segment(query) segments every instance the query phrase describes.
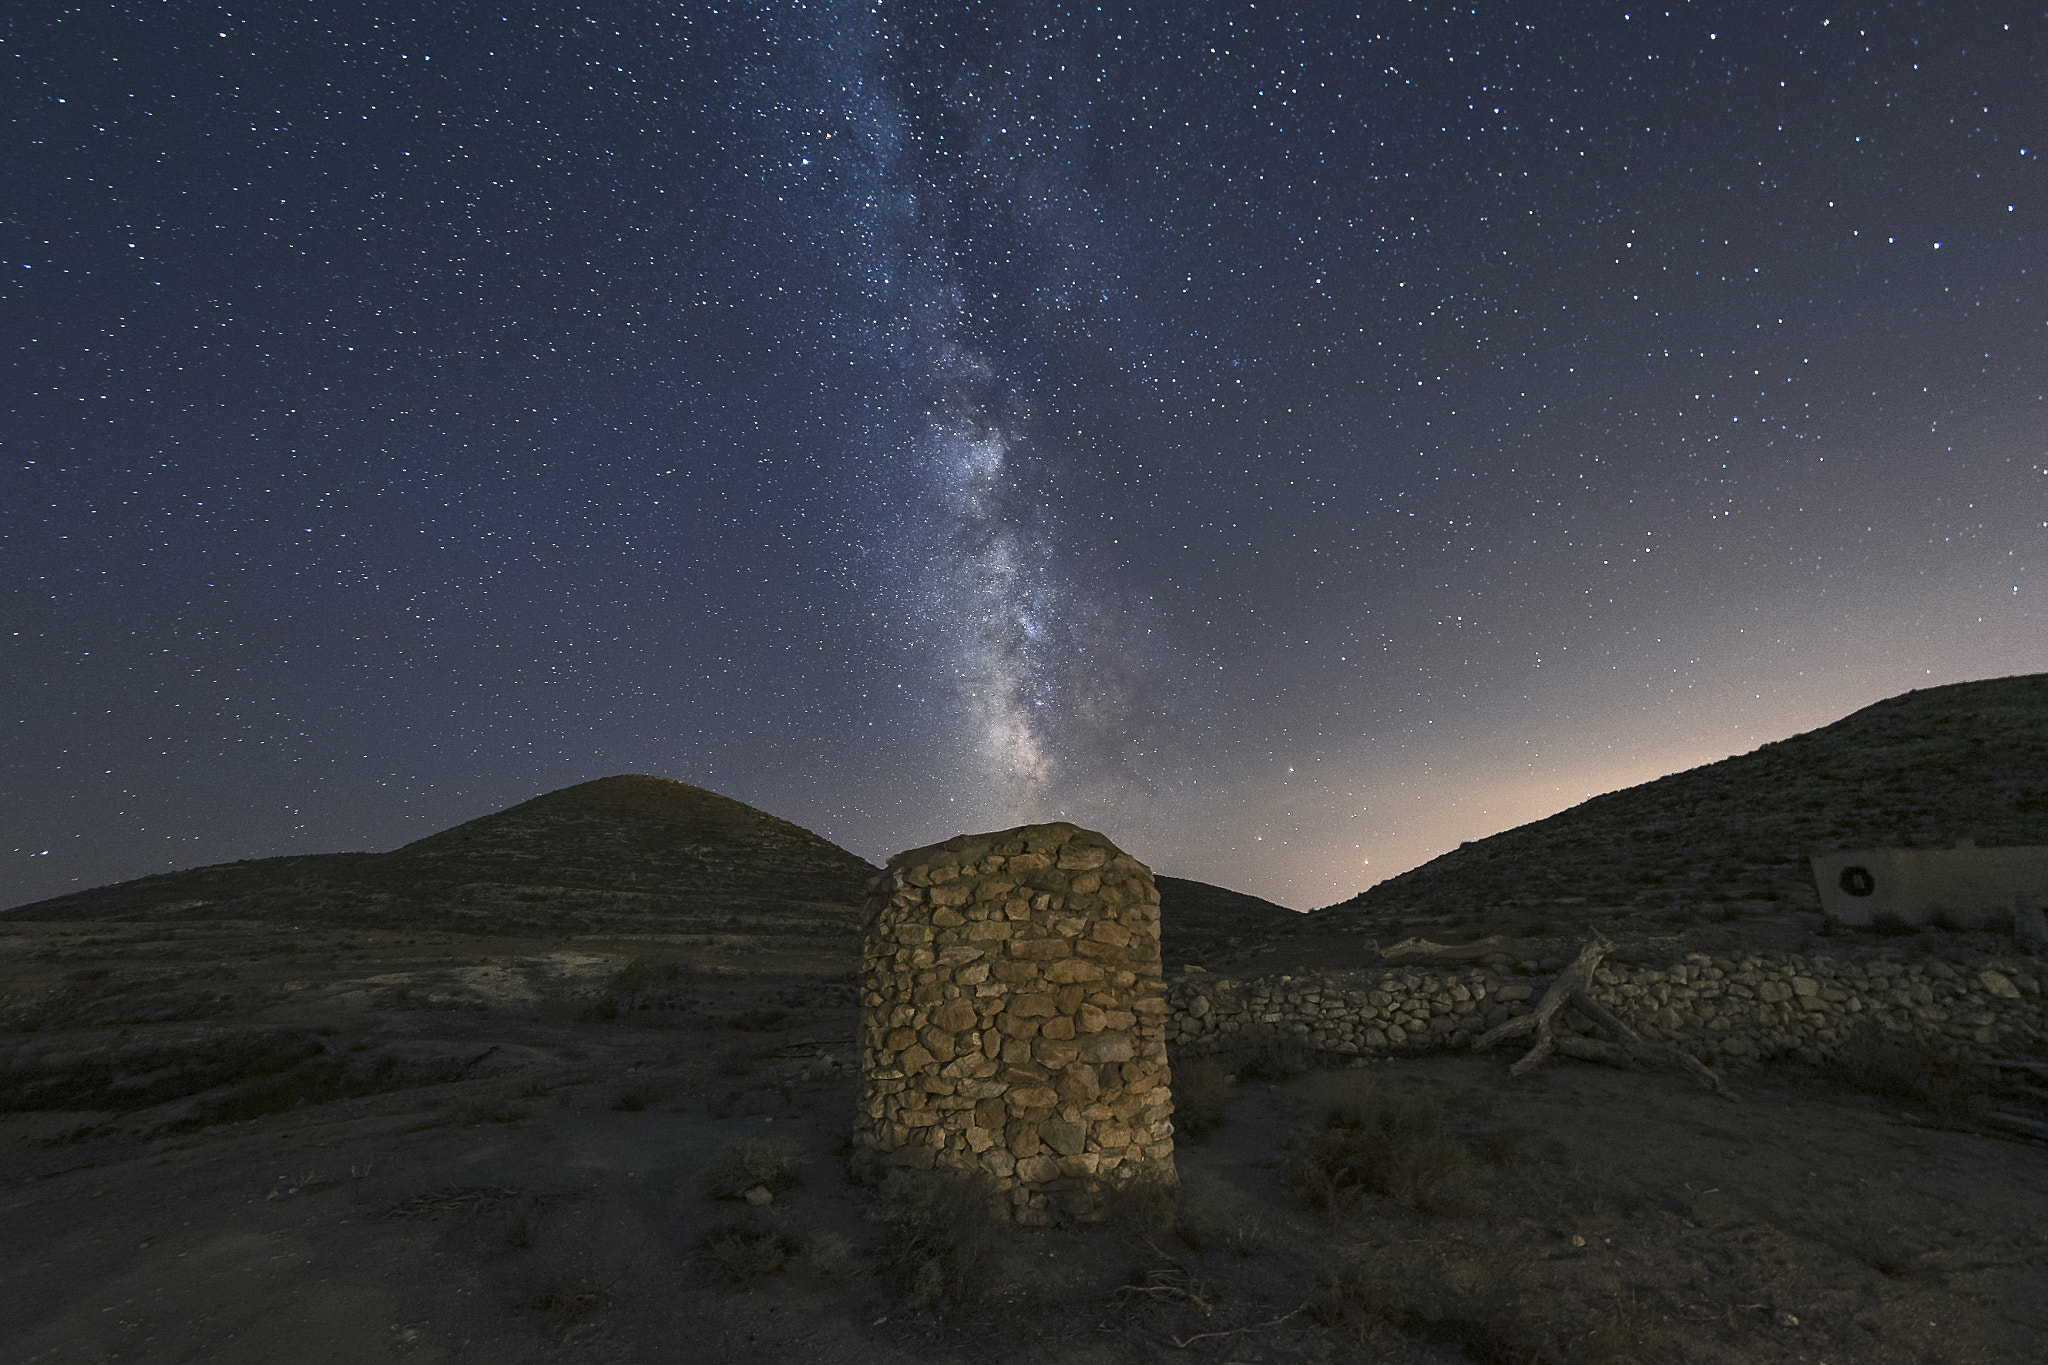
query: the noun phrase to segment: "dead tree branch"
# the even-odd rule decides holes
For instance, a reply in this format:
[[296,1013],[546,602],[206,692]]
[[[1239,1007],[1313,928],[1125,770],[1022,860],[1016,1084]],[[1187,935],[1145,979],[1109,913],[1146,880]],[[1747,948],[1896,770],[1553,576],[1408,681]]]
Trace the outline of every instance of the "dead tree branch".
[[[1483,1051],[1511,1037],[1533,1031],[1537,1037],[1527,1053],[1510,1068],[1513,1075],[1525,1075],[1556,1050],[1580,1058],[1625,1067],[1649,1057],[1685,1069],[1705,1087],[1731,1100],[1735,1098],[1716,1073],[1680,1048],[1650,1041],[1590,996],[1589,988],[1600,960],[1616,946],[1597,931],[1585,942],[1575,960],[1560,973],[1531,1012],[1510,1019],[1475,1040],[1474,1049]],[[1613,1037],[1612,1043],[1557,1031],[1556,1015],[1568,1005],[1577,1008]]]

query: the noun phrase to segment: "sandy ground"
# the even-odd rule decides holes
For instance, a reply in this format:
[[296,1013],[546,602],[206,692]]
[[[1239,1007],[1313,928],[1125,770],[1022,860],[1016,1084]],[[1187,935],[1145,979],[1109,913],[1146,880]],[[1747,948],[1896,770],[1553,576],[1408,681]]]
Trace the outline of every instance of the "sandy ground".
[[[539,941],[282,931],[269,926],[10,925],[4,937],[7,1185],[0,1187],[0,1357],[10,1362],[731,1361],[1510,1360],[2001,1362],[2048,1357],[2048,1148],[1935,1125],[1819,1073],[1785,1066],[1736,1076],[1743,1102],[1730,1104],[1678,1078],[1560,1061],[1510,1080],[1505,1057],[1445,1056],[1294,1075],[1240,1067],[1209,1139],[1180,1147],[1181,1192],[1166,1224],[1129,1213],[1095,1228],[1000,1230],[963,1303],[919,1308],[893,1258],[902,1234],[865,1216],[872,1196],[844,1179],[854,1013],[839,950],[804,941]],[[1366,1195],[1334,1214],[1292,1188],[1290,1163],[1333,1106],[1382,1112],[1427,1089],[1444,1143],[1466,1157],[1452,1199]],[[802,1182],[762,1208],[706,1197],[703,1171],[741,1137],[784,1142]],[[780,1236],[789,1261],[731,1284],[714,1282],[705,1234],[725,1224]],[[688,963],[652,1009],[592,1010],[615,971],[647,951]]]

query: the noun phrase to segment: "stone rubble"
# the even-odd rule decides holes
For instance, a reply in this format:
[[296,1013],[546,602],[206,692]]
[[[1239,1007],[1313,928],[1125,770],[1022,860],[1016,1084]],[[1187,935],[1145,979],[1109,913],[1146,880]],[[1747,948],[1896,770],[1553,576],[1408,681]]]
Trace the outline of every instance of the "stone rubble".
[[1160,962],[1158,895],[1150,870],[1096,833],[1062,822],[952,839],[896,855],[870,884],[865,913],[859,1051],[862,1085],[854,1142],[855,1163],[871,1172],[891,1165],[983,1174],[1008,1195],[1014,1218],[1043,1224],[1061,1212],[1086,1216],[1106,1189],[1140,1178],[1174,1181],[1166,999]]

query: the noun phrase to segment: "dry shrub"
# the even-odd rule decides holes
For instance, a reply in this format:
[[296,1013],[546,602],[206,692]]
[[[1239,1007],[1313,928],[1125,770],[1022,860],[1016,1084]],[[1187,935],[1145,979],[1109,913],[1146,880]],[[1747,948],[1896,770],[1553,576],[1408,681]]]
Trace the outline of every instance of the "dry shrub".
[[851,1264],[854,1247],[848,1239],[837,1233],[826,1230],[817,1232],[805,1242],[802,1255],[805,1262],[812,1270],[825,1275],[839,1275]]
[[1637,1302],[1632,1294],[1627,1298],[1618,1297],[1614,1305],[1594,1318],[1583,1335],[1570,1344],[1571,1365],[1633,1365],[1655,1357],[1667,1343],[1667,1335],[1653,1312]]
[[611,977],[608,990],[615,996],[629,999],[664,994],[685,974],[685,964],[673,958],[648,954],[637,955]]
[[498,1244],[508,1250],[529,1250],[534,1244],[537,1232],[537,1211],[531,1200],[522,1199],[512,1207],[502,1212],[499,1217],[496,1230]]
[[1238,1056],[1237,1073],[1241,1080],[1276,1084],[1291,1081],[1307,1073],[1315,1065],[1316,1053],[1303,1038],[1290,1032],[1269,1032],[1255,1038]]
[[734,1221],[716,1225],[705,1232],[696,1246],[696,1263],[710,1282],[733,1287],[780,1273],[798,1250],[797,1242],[779,1228],[763,1222]]
[[1982,1090],[1954,1059],[1917,1040],[1903,1040],[1889,1037],[1875,1026],[1865,1025],[1851,1032],[1837,1050],[1827,1069],[1842,1083],[1863,1092],[1907,1103],[1936,1115],[1957,1119],[1973,1113]]
[[1176,1137],[1195,1144],[1203,1143],[1224,1121],[1229,1103],[1231,1078],[1221,1062],[1213,1058],[1204,1058],[1173,1068],[1172,1088]]
[[546,1282],[536,1287],[519,1301],[516,1307],[544,1330],[561,1331],[586,1318],[604,1306],[608,1298],[605,1289],[580,1276],[571,1276]]
[[1922,1249],[1903,1226],[1889,1224],[1881,1217],[1865,1214],[1851,1217],[1840,1224],[1828,1240],[1837,1250],[1889,1278],[1907,1278],[1930,1273],[1930,1267],[1922,1258]]
[[746,1137],[727,1143],[711,1156],[702,1173],[705,1194],[714,1199],[736,1200],[744,1198],[748,1190],[761,1186],[777,1194],[796,1188],[802,1181],[796,1168],[797,1154],[788,1144],[760,1137]]
[[1319,1281],[1308,1308],[1320,1322],[1353,1336],[1361,1345],[1373,1341],[1386,1329],[1452,1349],[1480,1365],[1512,1365],[1560,1359],[1553,1335],[1557,1299],[1527,1258],[1498,1254],[1447,1263],[1412,1254],[1395,1261],[1359,1256],[1342,1263]]
[[1375,1100],[1363,1085],[1358,1096],[1332,1102],[1319,1124],[1303,1126],[1294,1133],[1281,1173],[1282,1183],[1310,1208],[1336,1221],[1356,1212],[1376,1195],[1430,1215],[1462,1212],[1476,1202],[1478,1193],[1470,1151],[1446,1128],[1437,1092],[1422,1088],[1397,1101]]
[[881,1253],[882,1268],[891,1283],[907,1286],[909,1301],[916,1307],[932,1309],[973,1300],[987,1283],[988,1271],[1000,1250],[1003,1227],[992,1215],[997,1192],[986,1177],[900,1170],[888,1172],[867,1215],[891,1229]]
[[524,1106],[512,1102],[502,1095],[488,1094],[474,1097],[464,1103],[456,1112],[454,1120],[459,1126],[473,1126],[485,1123],[511,1123],[521,1121],[529,1117],[529,1110]]
[[1155,1176],[1145,1176],[1105,1191],[1101,1210],[1102,1221],[1110,1226],[1142,1236],[1164,1232],[1175,1226],[1178,1214],[1178,1190]]
[[1532,1160],[1531,1146],[1538,1133],[1535,1129],[1517,1125],[1508,1125],[1484,1132],[1473,1139],[1474,1145],[1485,1159],[1495,1165],[1517,1169]]
[[610,1102],[610,1109],[623,1112],[642,1112],[661,1098],[661,1090],[652,1080],[639,1079],[624,1083],[614,1094]]
[[735,1045],[721,1050],[714,1057],[712,1069],[715,1074],[728,1077],[748,1076],[753,1070],[757,1059],[753,1050],[744,1046]]

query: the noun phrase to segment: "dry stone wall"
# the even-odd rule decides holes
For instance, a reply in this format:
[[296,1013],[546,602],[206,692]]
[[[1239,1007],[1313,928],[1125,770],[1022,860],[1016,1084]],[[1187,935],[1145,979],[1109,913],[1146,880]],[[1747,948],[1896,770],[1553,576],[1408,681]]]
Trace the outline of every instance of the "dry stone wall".
[[1062,822],[969,836],[898,854],[869,885],[863,951],[860,1053],[862,1089],[855,1130],[855,1162],[871,1171],[893,1165],[985,1174],[1005,1190],[1017,1220],[1041,1224],[1060,1212],[1089,1214],[1105,1189],[1141,1177],[1174,1180],[1166,1001],[1160,964],[1158,895],[1150,871],[1099,834]]
[[[1882,953],[1835,956],[1760,952],[1733,956],[1692,953],[1662,964],[1601,965],[1589,994],[1646,1035],[1672,1042],[1711,1064],[1780,1054],[1820,1062],[1859,1024],[1926,1043],[1963,1058],[2037,1054],[2048,1037],[2048,1002],[2043,1001],[2040,959],[1973,955],[1910,958]],[[1181,1057],[1241,1048],[1277,1034],[1294,1037],[1313,1050],[1360,1057],[1465,1045],[1485,1030],[1532,1008],[1551,976],[1467,968],[1390,970],[1238,980],[1189,969],[1169,983],[1170,1040]]]

